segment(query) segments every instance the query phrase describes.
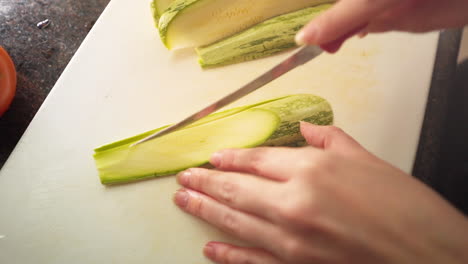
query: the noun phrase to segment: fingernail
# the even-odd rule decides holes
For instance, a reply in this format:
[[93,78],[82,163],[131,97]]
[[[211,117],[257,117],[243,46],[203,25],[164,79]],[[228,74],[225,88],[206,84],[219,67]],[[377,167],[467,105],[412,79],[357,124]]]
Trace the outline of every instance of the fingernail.
[[307,26],[296,34],[295,38],[295,42],[299,45],[311,44],[315,44],[315,41],[317,33],[317,27],[313,25],[308,25],[310,26]]
[[215,259],[216,255],[215,247],[214,243],[211,242],[206,244],[203,251],[205,256],[211,259]]
[[297,45],[301,46],[305,44],[304,38],[305,34],[303,30],[302,30],[298,32],[295,37],[295,41]]
[[367,36],[368,34],[368,32],[360,32],[358,35],[359,38],[363,38]]
[[190,182],[190,177],[192,176],[192,172],[190,170],[186,170],[179,173],[178,172],[177,178],[179,183],[184,186],[189,186]]
[[189,198],[189,194],[188,193],[185,189],[180,189],[182,190],[177,191],[174,198],[174,201],[179,207],[184,208],[187,206]]
[[212,154],[210,159],[210,163],[216,167],[218,167],[221,163],[222,156],[221,152],[216,152]]

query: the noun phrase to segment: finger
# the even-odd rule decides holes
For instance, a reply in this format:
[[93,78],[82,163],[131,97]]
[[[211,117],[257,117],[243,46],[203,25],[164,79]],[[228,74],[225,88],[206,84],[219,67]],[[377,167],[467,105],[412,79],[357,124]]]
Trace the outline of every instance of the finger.
[[286,181],[297,171],[302,168],[299,166],[284,166],[288,164],[296,164],[301,161],[303,161],[305,156],[309,156],[313,154],[313,149],[282,148],[276,147],[257,147],[259,148],[239,149],[226,149],[213,154],[210,161],[214,166],[221,170],[243,172],[265,177],[279,181]]
[[337,39],[331,42],[320,45],[321,48],[326,51],[330,53],[334,53],[338,51],[346,40],[359,33],[366,28],[367,24],[358,27],[348,32]]
[[314,147],[322,149],[328,149],[332,150],[337,151],[343,154],[369,154],[360,144],[342,130],[334,126],[320,126],[312,124],[305,122],[301,122],[300,128],[302,134],[306,140],[308,144]]
[[221,264],[247,264],[245,263],[254,264],[280,264],[282,263],[271,254],[261,249],[241,247],[239,247],[223,243],[215,242],[210,242],[205,246],[204,251],[204,255],[208,258],[216,263]]
[[254,216],[243,213],[220,203],[201,193],[191,190],[185,189],[181,189],[174,195],[174,201],[182,210],[207,222],[217,228],[239,239],[266,249],[272,252],[279,252],[280,248],[274,243],[270,241],[277,241],[286,235],[275,225],[269,222]]
[[350,32],[372,21],[372,19],[388,9],[401,3],[401,0],[381,0],[377,1],[361,0],[341,0],[328,10],[313,20],[298,33],[297,42],[302,44],[317,45],[321,45],[332,42]]
[[[177,175],[178,182],[185,187],[205,194],[230,207],[264,218],[271,220],[275,217],[274,212],[277,212],[276,198],[280,195],[275,192],[279,183],[262,178],[249,175],[212,170],[197,168],[193,168],[182,172]],[[262,195],[259,195],[258,190],[262,190]]]

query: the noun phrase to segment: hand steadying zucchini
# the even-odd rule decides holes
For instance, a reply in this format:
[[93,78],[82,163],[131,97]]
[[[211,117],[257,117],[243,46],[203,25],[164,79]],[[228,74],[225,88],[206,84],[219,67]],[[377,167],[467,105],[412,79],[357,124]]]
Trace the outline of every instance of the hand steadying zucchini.
[[186,128],[130,148],[131,144],[156,131],[151,131],[95,149],[94,158],[102,184],[112,184],[123,183],[147,178],[174,174],[182,170],[207,163],[212,153],[224,148],[243,148],[264,145],[291,145],[303,141],[299,128],[299,121],[305,121],[320,125],[330,125],[333,120],[333,113],[330,105],[325,99],[312,95],[303,94],[288,96],[266,101],[257,104],[236,108],[213,114]]
[[199,63],[204,68],[224,65],[252,60],[272,55],[290,48],[297,46],[295,42],[295,35],[304,25],[324,11],[331,7],[330,3],[303,9],[269,19],[233,36],[227,38],[210,45],[196,48],[196,51],[199,57]]
[[269,0],[174,0],[159,19],[159,30],[161,39],[168,49],[191,47],[196,47],[209,44],[230,36],[268,19],[282,14],[325,3],[331,2],[333,0],[297,0],[291,1]]

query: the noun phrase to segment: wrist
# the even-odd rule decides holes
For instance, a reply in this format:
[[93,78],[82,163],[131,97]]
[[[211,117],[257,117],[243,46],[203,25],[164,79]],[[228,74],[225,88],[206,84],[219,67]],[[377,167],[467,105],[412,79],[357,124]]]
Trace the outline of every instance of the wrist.
[[[444,223],[445,227],[434,233],[427,242],[432,244],[430,253],[432,261],[427,263],[439,263],[462,264],[468,263],[468,219],[460,214],[459,213],[457,219],[451,219],[455,221],[448,221]],[[438,230],[438,227],[433,229]]]

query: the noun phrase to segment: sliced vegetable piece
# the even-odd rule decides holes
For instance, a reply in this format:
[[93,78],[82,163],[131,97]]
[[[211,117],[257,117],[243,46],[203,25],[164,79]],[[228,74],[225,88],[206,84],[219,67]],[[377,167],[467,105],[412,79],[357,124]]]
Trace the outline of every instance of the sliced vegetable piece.
[[104,148],[95,149],[94,157],[102,184],[111,184],[122,183],[146,178],[173,174],[190,167],[206,164],[212,152],[225,148],[242,148],[263,145],[288,145],[303,141],[299,128],[299,121],[303,120],[322,125],[332,124],[333,114],[330,105],[325,99],[311,95],[294,95],[257,104],[252,107],[237,108],[234,114],[229,110],[215,118],[149,141],[133,147],[129,146],[138,140],[139,136],[108,145]]
[[[202,119],[201,119],[186,127],[187,128],[196,126],[200,125],[219,119],[235,114],[253,107],[270,102],[281,99],[284,97],[279,97],[281,98],[277,98],[270,100],[264,101],[256,104],[252,104],[247,106],[238,107],[211,114]],[[94,150],[96,153],[101,152],[118,147],[125,145],[128,146],[148,136],[169,126],[167,125],[153,130],[151,130],[143,133],[129,138],[118,141],[99,147]]]
[[256,24],[266,20],[272,17],[305,8],[325,3],[332,2],[331,0],[300,0],[288,1],[266,0],[176,0],[170,6],[162,15],[159,20],[159,30],[161,39],[168,49],[207,45],[246,29]]
[[204,68],[219,66],[252,60],[272,55],[290,48],[297,46],[294,39],[297,32],[306,24],[321,13],[331,7],[333,4],[323,4],[282,15],[269,19],[233,36],[227,38],[207,46],[197,48],[196,51],[199,57],[199,63]]
[[0,45],[0,117],[4,114],[9,107],[14,97],[16,90],[16,80],[17,82],[15,66],[8,53]]
[[[218,149],[226,147],[253,146],[263,143],[272,133],[278,125],[279,121],[276,116],[267,111],[259,109],[251,109],[214,122],[178,131],[133,147],[127,147],[111,152],[103,152],[96,154],[101,180],[104,184],[114,183],[148,177],[171,174],[191,166],[196,166],[204,164],[211,153]],[[263,125],[258,126],[259,122]]]

